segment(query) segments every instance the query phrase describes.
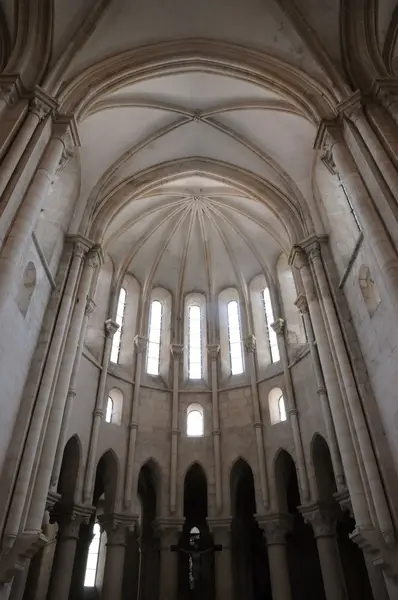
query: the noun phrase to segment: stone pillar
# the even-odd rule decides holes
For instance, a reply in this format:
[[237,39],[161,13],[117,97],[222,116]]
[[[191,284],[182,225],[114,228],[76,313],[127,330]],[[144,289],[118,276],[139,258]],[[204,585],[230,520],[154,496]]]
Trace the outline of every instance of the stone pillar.
[[69,596],[77,542],[79,535],[80,525],[89,521],[92,511],[92,507],[88,507],[76,505],[72,507],[72,509],[64,512],[61,508],[51,517],[59,523],[58,535],[47,600],[68,600]]
[[70,596],[70,600],[81,600],[82,591],[84,587],[84,583],[87,561],[89,548],[94,536],[92,524],[83,523],[80,528],[79,535],[75,555],[75,559],[71,582]]
[[288,561],[286,536],[292,527],[292,519],[291,515],[278,514],[266,516],[258,516],[257,520],[260,527],[264,531],[266,538],[268,553],[269,565],[271,580],[272,596],[273,600],[291,600],[291,588]]
[[220,348],[218,344],[207,345],[207,349],[210,359],[212,398],[212,427],[214,463],[215,475],[215,490],[216,510],[218,514],[222,512],[223,505],[222,488],[221,459],[221,433],[219,419],[219,408],[218,385],[217,360]]
[[[329,127],[322,125],[316,143],[316,147],[329,144],[326,151],[330,154],[343,183],[346,188],[352,205],[365,233],[365,239],[373,253],[382,275],[393,307],[398,304],[398,260],[395,249],[376,208],[358,171],[353,158],[342,136],[341,130],[337,127]],[[325,142],[325,133],[330,136]]]
[[338,319],[321,257],[320,244],[316,241],[309,245],[307,250],[316,277],[330,332],[343,382],[351,416],[359,444],[360,452],[375,508],[377,518],[380,529],[387,543],[393,542],[394,536],[394,529],[384,490],[366,422],[352,369]]
[[171,552],[171,546],[178,544],[184,520],[178,519],[166,519],[159,518],[155,524],[155,529],[157,533],[160,544],[160,565],[159,588],[159,600],[173,600],[177,598],[178,586],[178,566],[179,552]]
[[125,550],[127,543],[127,532],[135,529],[136,518],[131,515],[114,514],[112,515],[103,515],[99,520],[102,529],[106,531],[107,535],[106,553],[103,584],[101,600],[117,600],[122,598],[122,590]]
[[358,528],[371,528],[371,519],[357,461],[352,437],[350,431],[338,382],[338,378],[330,349],[318,299],[316,292],[312,275],[305,253],[299,248],[295,246],[290,257],[290,262],[299,269],[307,300],[320,358],[334,425],[338,441],[345,474],[351,498],[355,518]]
[[90,502],[92,497],[95,477],[95,465],[99,435],[101,422],[104,414],[106,399],[105,391],[112,345],[113,337],[119,326],[115,321],[109,319],[105,321],[105,341],[102,359],[102,367],[97,392],[95,408],[93,412],[93,418],[92,429],[90,439],[83,491],[83,496],[84,502]]
[[346,600],[348,599],[336,535],[336,516],[330,508],[323,508],[317,505],[302,507],[300,510],[306,523],[308,523],[312,526],[317,545],[325,592],[327,600]]
[[172,514],[176,512],[177,490],[178,437],[180,433],[178,420],[179,414],[179,376],[181,359],[183,354],[184,346],[179,344],[172,344],[170,347],[173,359],[173,385],[172,408],[171,450],[170,465],[170,511]]
[[245,340],[245,344],[247,352],[247,363],[250,380],[253,412],[253,423],[255,430],[257,451],[261,489],[264,508],[267,509],[269,505],[269,499],[268,484],[265,460],[263,432],[263,425],[261,417],[256,375],[255,354],[255,350],[256,340],[254,334],[249,334]]
[[38,472],[35,483],[27,520],[27,529],[33,531],[40,531],[55,456],[68,392],[86,307],[87,299],[95,269],[100,265],[101,251],[99,247],[93,247],[86,257],[79,285],[77,297],[67,337],[52,405],[44,440]]
[[317,393],[320,400],[326,428],[328,445],[330,450],[331,458],[338,491],[345,489],[345,479],[340,452],[338,445],[327,393],[324,380],[313,330],[308,308],[307,300],[305,294],[300,294],[295,303],[299,309],[303,317],[306,332],[311,356],[313,369],[317,388]]
[[86,247],[78,237],[74,245],[71,263],[57,318],[48,353],[27,436],[21,461],[21,465],[16,482],[13,498],[5,529],[5,538],[10,547],[18,532],[29,487],[42,432],[46,414],[51,401],[53,384],[56,377],[59,358],[63,345],[64,337],[69,321],[72,302]]
[[134,340],[136,348],[137,354],[134,389],[132,410],[130,423],[129,426],[129,434],[128,449],[124,498],[124,502],[125,508],[130,508],[131,503],[135,456],[138,424],[140,389],[143,364],[143,359],[147,349],[148,339],[143,336],[137,335]]
[[19,274],[23,257],[28,243],[30,243],[32,232],[36,224],[43,203],[46,198],[56,170],[69,139],[73,134],[75,146],[77,142],[77,131],[73,131],[74,123],[73,119],[66,117],[58,119],[53,128],[53,135],[49,141],[12,227],[7,238],[4,242],[0,259],[0,315],[1,315],[9,294],[13,292],[16,284],[19,280]]
[[285,321],[282,319],[278,319],[270,325],[277,335],[279,352],[283,368],[287,402],[287,411],[290,417],[290,422],[292,430],[295,450],[296,451],[298,471],[301,493],[300,495],[305,502],[309,500],[310,494],[308,476],[305,460],[301,433],[294,393],[291,375],[289,365],[284,332],[285,328]]
[[231,518],[207,518],[210,529],[213,534],[214,543],[222,546],[222,551],[215,551],[214,564],[215,562],[215,600],[232,600],[234,596],[234,584],[232,563],[231,540]]
[[61,429],[51,478],[51,487],[55,489],[57,485],[61,469],[63,454],[66,443],[66,436],[68,432],[69,421],[73,403],[76,393],[76,388],[77,376],[79,371],[81,355],[84,347],[84,343],[86,335],[88,320],[89,317],[95,309],[96,305],[92,299],[87,299],[86,308],[83,322],[74,363],[62,421]]

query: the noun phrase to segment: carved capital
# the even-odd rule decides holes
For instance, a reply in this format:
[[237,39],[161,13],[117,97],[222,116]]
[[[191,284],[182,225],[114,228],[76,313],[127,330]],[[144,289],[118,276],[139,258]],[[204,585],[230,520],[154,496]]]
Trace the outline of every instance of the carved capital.
[[219,353],[220,349],[220,345],[218,344],[208,344],[207,347],[207,351],[209,356],[211,360],[217,360]]
[[307,298],[305,294],[299,294],[299,295],[294,303],[299,310],[302,314],[305,314],[309,312]]
[[340,116],[348,118],[355,123],[357,120],[363,116],[362,99],[360,90],[358,90],[352,94],[352,95],[341,102],[336,106]]
[[308,266],[308,259],[302,247],[296,245],[291,248],[289,259],[289,264],[295,268],[300,269],[303,267]]
[[245,346],[248,353],[254,353],[256,349],[256,339],[254,335],[255,334],[249,333],[246,337],[244,341]]
[[91,268],[96,269],[102,264],[103,264],[103,253],[100,245],[96,244],[91,248],[87,254],[86,259],[88,264]]
[[11,107],[16,105],[21,97],[22,89],[22,84],[19,76],[10,74],[11,75],[0,75],[0,97],[6,102],[7,106]]
[[184,350],[184,345],[174,343],[170,345],[170,351],[172,355],[175,360],[179,360],[182,358]]
[[314,505],[301,507],[300,511],[303,516],[305,522],[311,525],[313,529],[315,538],[322,537],[331,537],[335,536],[337,518],[336,511],[329,507],[323,507],[316,504]]
[[282,545],[286,544],[286,536],[291,530],[293,526],[293,516],[286,514],[278,514],[274,515],[265,515],[267,516],[257,515],[257,521],[259,526],[264,532],[266,537],[267,545]]
[[316,241],[314,241],[314,242],[307,246],[306,249],[307,254],[309,258],[310,262],[312,262],[317,259],[321,259],[321,251],[320,244]]
[[348,490],[344,490],[334,494],[334,497],[339,505],[342,511],[347,513],[352,517],[354,518],[353,508],[352,505],[350,495]]
[[89,523],[92,513],[96,509],[92,506],[77,504],[73,504],[63,505],[58,502],[50,514],[51,522],[57,522],[59,526],[59,537],[63,539],[77,539],[79,536],[80,525]]
[[86,305],[85,314],[86,316],[90,316],[94,311],[97,305],[96,304],[92,298],[88,298],[87,301]]
[[142,354],[144,354],[146,351],[148,343],[148,338],[144,336],[138,335],[136,335],[134,339],[134,343],[136,348],[137,353]]
[[129,515],[119,513],[115,513],[110,515],[105,514],[98,517],[98,520],[102,531],[106,531],[107,535],[107,546],[121,546],[127,544],[127,534],[134,531],[138,521],[138,516],[129,514]]
[[111,319],[107,319],[104,324],[105,330],[105,334],[107,338],[112,338],[116,332],[119,328],[119,327],[118,323],[117,323]]
[[183,519],[176,517],[160,517],[153,523],[154,531],[160,542],[160,548],[170,552],[170,546],[177,543],[178,539],[183,527],[185,519]]
[[281,318],[279,318],[274,321],[275,322],[270,324],[270,327],[274,330],[277,335],[278,336],[282,336],[284,335],[285,325],[285,321]]

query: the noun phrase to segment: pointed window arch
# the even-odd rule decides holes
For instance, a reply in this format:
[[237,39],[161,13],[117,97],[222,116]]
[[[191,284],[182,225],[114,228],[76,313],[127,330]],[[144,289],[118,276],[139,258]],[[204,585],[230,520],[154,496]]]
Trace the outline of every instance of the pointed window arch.
[[147,373],[155,376],[159,375],[160,369],[161,338],[162,320],[163,306],[161,302],[157,300],[153,300],[151,304],[149,328],[149,339],[147,361]]
[[231,300],[227,306],[228,332],[230,362],[230,366],[232,375],[243,373],[243,362],[242,341],[238,302],[235,300]]
[[269,288],[265,287],[262,293],[264,307],[265,323],[267,329],[269,346],[271,358],[272,363],[278,362],[280,359],[279,349],[278,344],[276,332],[272,329],[271,325],[274,321],[274,318]]
[[204,435],[204,420],[203,409],[201,405],[197,404],[193,404],[188,407],[187,412],[187,437],[200,437]]
[[282,390],[279,388],[273,388],[270,392],[268,398],[269,402],[270,420],[272,425],[283,422],[287,421],[287,414],[285,401]]
[[200,306],[194,304],[189,307],[188,311],[188,375],[189,379],[195,379],[197,380],[202,378],[203,369],[202,344],[202,315]]
[[125,312],[126,302],[126,298],[127,294],[125,288],[121,288],[118,301],[116,317],[116,323],[120,326],[113,336],[112,345],[111,356],[110,360],[114,363],[118,363],[119,361],[121,343],[123,324]]

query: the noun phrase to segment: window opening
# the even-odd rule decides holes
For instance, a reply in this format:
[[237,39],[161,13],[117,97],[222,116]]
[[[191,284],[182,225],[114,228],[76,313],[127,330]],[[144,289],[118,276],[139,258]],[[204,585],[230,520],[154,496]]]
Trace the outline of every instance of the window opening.
[[227,306],[228,320],[228,329],[229,343],[230,359],[231,373],[234,375],[243,373],[243,363],[242,346],[241,329],[240,325],[238,305],[237,301],[230,301]]
[[278,400],[278,406],[280,421],[286,421],[287,419],[287,417],[285,403],[283,395],[281,395]]
[[151,375],[159,375],[160,369],[160,354],[161,336],[162,314],[162,303],[157,300],[154,300],[151,305],[148,352],[147,363],[147,373]]
[[89,547],[88,555],[85,574],[84,585],[86,587],[94,587],[95,585],[96,571],[97,573],[100,544],[101,533],[99,524],[95,523],[93,530],[94,535]]
[[121,344],[122,330],[124,318],[126,302],[126,290],[122,287],[119,294],[119,296],[116,317],[116,322],[119,326],[117,330],[113,336],[111,354],[111,362],[118,363],[119,361]]
[[268,287],[263,290],[262,294],[263,298],[266,328],[267,326],[268,339],[272,363],[278,362],[280,358],[277,336],[276,332],[272,329],[271,325],[274,321],[273,311],[272,306],[269,289]]
[[189,379],[202,379],[202,343],[201,320],[201,311],[200,307],[196,305],[189,306],[188,323],[188,375]]
[[107,402],[106,411],[105,420],[107,423],[111,423],[112,422],[113,412],[113,407],[114,407],[112,398],[109,395]]
[[203,411],[200,406],[196,406],[188,408],[187,421],[187,437],[199,437],[203,436],[204,432],[204,424]]

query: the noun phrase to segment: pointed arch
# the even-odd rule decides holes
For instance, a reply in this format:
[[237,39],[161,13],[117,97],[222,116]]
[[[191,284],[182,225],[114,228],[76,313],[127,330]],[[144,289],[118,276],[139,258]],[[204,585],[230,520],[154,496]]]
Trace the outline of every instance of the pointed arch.
[[188,519],[194,519],[197,521],[196,525],[206,524],[206,519],[208,515],[208,490],[207,477],[203,466],[197,461],[193,461],[188,467],[185,472],[184,481],[184,516]]
[[120,469],[119,461],[116,452],[111,448],[102,454],[97,464],[94,492],[93,504],[97,505],[99,499],[103,497],[106,511],[110,513],[113,511],[116,498],[117,488]]
[[295,512],[300,503],[299,487],[295,462],[290,453],[281,447],[277,452],[273,461],[277,495],[278,509],[282,512],[286,513],[291,512]]
[[60,473],[57,487],[57,491],[61,496],[62,502],[72,502],[77,498],[75,498],[79,473],[82,459],[82,445],[79,437],[76,433],[66,442],[63,454]]
[[323,436],[317,432],[314,435],[311,442],[311,454],[313,466],[314,467],[315,479],[318,495],[318,499],[326,503],[330,503],[334,501],[333,495],[337,490],[337,488],[329,447]]
[[248,462],[243,457],[237,457],[230,469],[230,484],[231,508],[232,516],[236,516],[238,504],[240,503],[242,494],[239,494],[240,489],[247,496],[249,496],[249,502],[254,505],[252,507],[254,513],[256,509],[255,504],[255,481],[253,472]]

